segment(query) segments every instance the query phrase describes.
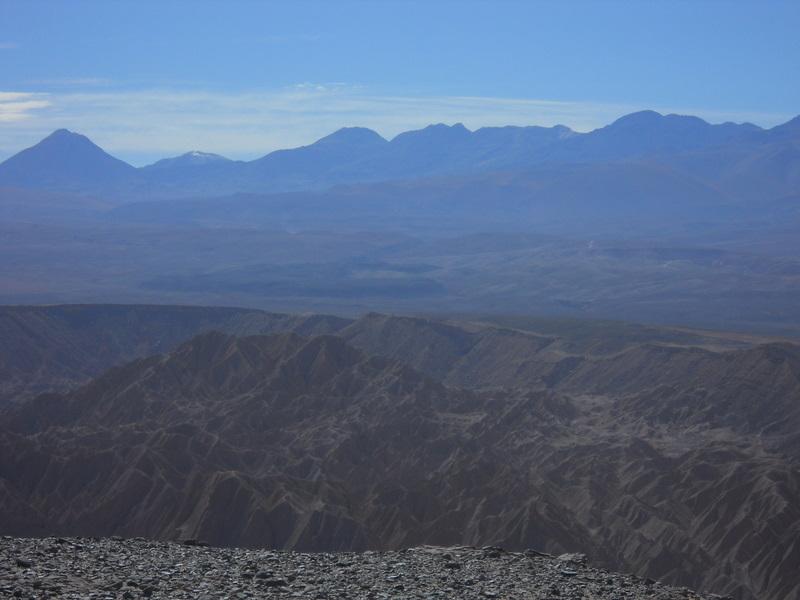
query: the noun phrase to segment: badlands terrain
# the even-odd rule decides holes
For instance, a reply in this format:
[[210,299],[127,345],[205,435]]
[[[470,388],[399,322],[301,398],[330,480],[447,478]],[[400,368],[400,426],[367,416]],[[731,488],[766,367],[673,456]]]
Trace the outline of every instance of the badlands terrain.
[[595,566],[739,598],[799,599],[800,519],[800,347],[778,339],[599,322],[523,320],[514,325],[367,314],[357,320],[315,315],[289,316],[250,310],[151,306],[4,307],[0,315],[4,407],[0,413],[0,532],[15,536],[140,536],[163,540],[201,539],[213,545],[315,552],[387,551],[420,546],[499,546],[518,552],[532,547],[546,553],[585,552]]

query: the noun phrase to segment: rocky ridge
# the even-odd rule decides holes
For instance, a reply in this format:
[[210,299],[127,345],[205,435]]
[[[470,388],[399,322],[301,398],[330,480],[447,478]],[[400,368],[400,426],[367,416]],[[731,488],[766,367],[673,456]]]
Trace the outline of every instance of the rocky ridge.
[[[601,566],[695,588],[719,590],[739,598],[800,599],[796,566],[800,552],[800,471],[791,436],[773,422],[779,412],[790,418],[797,399],[792,355],[763,348],[732,353],[731,364],[749,377],[739,356],[757,358],[760,385],[735,400],[765,419],[751,423],[725,420],[725,397],[655,379],[653,389],[617,387],[629,377],[617,373],[592,393],[572,394],[543,387],[520,390],[467,390],[448,386],[396,360],[371,356],[333,335],[305,337],[290,333],[238,338],[220,333],[204,333],[166,354],[120,366],[67,395],[46,394],[0,411],[0,531],[13,535],[143,536],[166,540],[193,537],[218,545],[303,551],[391,550],[422,545],[497,545],[516,550],[535,547],[554,554],[577,550],[586,552]],[[759,390],[776,389],[772,377],[784,372],[783,394],[763,395]]]
[[553,599],[614,600],[633,599],[678,600],[712,600],[721,596],[693,592],[685,588],[670,587],[653,580],[615,573],[588,565],[584,554],[566,554],[557,557],[536,551],[508,552],[496,547],[440,547],[426,546],[391,552],[334,553],[297,553],[261,549],[217,548],[189,539],[182,544],[150,541],[140,538],[20,538],[4,537],[0,539],[0,593],[9,598],[117,599],[160,598],[210,600],[216,598],[250,598],[363,599],[367,600],[398,599]]
[[[12,401],[0,410],[0,533],[15,535],[144,536],[166,540],[197,536],[214,544],[305,551],[392,550],[422,545],[499,545],[516,551],[533,546],[554,554],[577,550],[589,553],[597,565],[693,588],[723,591],[739,598],[800,600],[800,402],[800,348],[783,342],[610,324],[535,323],[529,328],[369,314],[356,320],[316,315],[288,316],[245,310],[178,307],[65,306],[8,308],[0,312],[0,376]],[[210,328],[234,335],[206,333],[180,345],[185,339]]]
[[[449,385],[464,387],[526,387],[554,384],[591,356],[607,356],[655,343],[685,350],[694,347],[708,347],[717,350],[745,349],[763,340],[743,341],[705,332],[685,332],[663,328],[612,324],[595,333],[591,322],[568,324],[542,334],[489,324],[394,316],[371,313],[355,319],[316,314],[294,315],[272,313],[259,310],[211,307],[138,305],[61,305],[53,306],[0,306],[0,402],[28,398],[44,392],[61,392],[78,387],[109,368],[140,358],[167,352],[200,333],[215,330],[239,336],[288,332],[306,336],[335,333],[366,353],[399,360]],[[672,369],[679,379],[681,364]],[[590,380],[590,374],[583,374],[582,380]],[[624,368],[627,357],[619,361]],[[624,382],[623,372],[616,377]]]

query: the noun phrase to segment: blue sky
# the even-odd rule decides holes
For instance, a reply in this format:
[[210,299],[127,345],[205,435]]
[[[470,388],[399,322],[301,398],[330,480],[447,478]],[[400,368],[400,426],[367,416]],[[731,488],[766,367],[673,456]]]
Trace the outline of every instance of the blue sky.
[[370,126],[386,136],[433,122],[464,122],[469,128],[505,124],[565,124],[582,131],[600,126],[629,111],[644,109],[697,114],[713,122],[747,120],[768,127],[800,114],[800,1],[777,1],[479,2],[462,1],[284,2],[80,2],[0,1],[0,159],[36,141],[52,130],[63,126],[86,134],[113,153],[136,164],[194,149],[219,152],[237,158],[257,157],[272,149],[305,144],[343,125]]

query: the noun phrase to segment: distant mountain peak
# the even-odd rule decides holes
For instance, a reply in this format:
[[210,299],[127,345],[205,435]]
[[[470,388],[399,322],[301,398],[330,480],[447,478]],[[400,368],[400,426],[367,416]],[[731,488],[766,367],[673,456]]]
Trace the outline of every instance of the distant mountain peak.
[[439,131],[462,132],[471,133],[469,129],[465,127],[463,123],[459,122],[452,125],[448,125],[444,123],[431,124],[424,128],[423,131]]
[[667,114],[663,114],[653,110],[642,110],[622,116],[607,127],[612,128],[644,128],[656,126],[662,126],[666,127],[677,124],[689,125],[693,125],[701,127],[711,127],[709,123],[698,117],[673,113]]
[[48,136],[44,139],[53,138],[63,137],[70,136],[76,136],[85,137],[80,134],[71,131],[65,128],[60,128],[55,130]]
[[135,176],[136,168],[110,155],[84,135],[62,128],[56,130],[33,146],[19,152],[0,165],[0,184],[25,187],[59,187],[65,189],[79,188],[83,189],[120,182]]
[[664,115],[653,110],[642,110],[625,115],[619,118],[610,124],[607,128],[632,127],[640,127],[660,122],[666,118]]
[[175,157],[162,159],[143,168],[150,170],[157,169],[203,166],[218,163],[227,163],[232,161],[222,155],[194,150]]
[[344,127],[318,140],[312,145],[343,144],[353,144],[357,145],[380,144],[386,143],[386,140],[375,131],[364,127]]
[[708,130],[712,129],[733,131],[737,130],[741,132],[747,131],[758,130],[758,127],[749,123],[743,123],[739,124],[730,122],[715,125],[697,116],[672,113],[664,114],[651,110],[642,110],[621,117],[603,129],[637,129],[642,131],[655,128],[660,128]]
[[79,143],[92,146],[92,147],[100,149],[91,139],[84,135],[64,128],[61,128],[54,131],[49,135],[42,139],[34,148],[41,145],[50,145],[56,143],[62,144],[66,143],[70,143],[74,144]]
[[203,161],[205,162],[221,160],[223,161],[227,161],[231,160],[227,158],[218,154],[199,151],[198,150],[194,150],[185,153],[176,158],[188,159],[198,161]]
[[792,127],[790,128],[800,129],[800,114],[792,119],[786,122],[783,126]]
[[455,139],[462,139],[470,136],[473,133],[460,122],[451,126],[443,123],[431,124],[421,129],[403,132],[399,134],[390,141],[394,144],[399,143],[405,143],[420,139],[433,140],[440,142],[449,142]]
[[774,135],[783,136],[795,136],[800,135],[800,114],[792,119],[782,124],[775,126],[768,131]]

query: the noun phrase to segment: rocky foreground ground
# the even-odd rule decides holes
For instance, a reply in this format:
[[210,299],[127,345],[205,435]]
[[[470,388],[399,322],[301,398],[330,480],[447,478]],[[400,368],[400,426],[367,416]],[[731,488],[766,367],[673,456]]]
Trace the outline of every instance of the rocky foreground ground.
[[178,543],[159,542],[138,538],[22,538],[0,537],[0,598],[128,599],[137,598],[213,599],[222,598],[394,599],[474,598],[535,599],[712,599],[721,597],[667,586],[654,581],[592,568],[581,554],[556,557],[533,551],[518,553],[491,547],[423,547],[391,552],[337,553],[299,553],[249,549],[208,547],[193,541]]

